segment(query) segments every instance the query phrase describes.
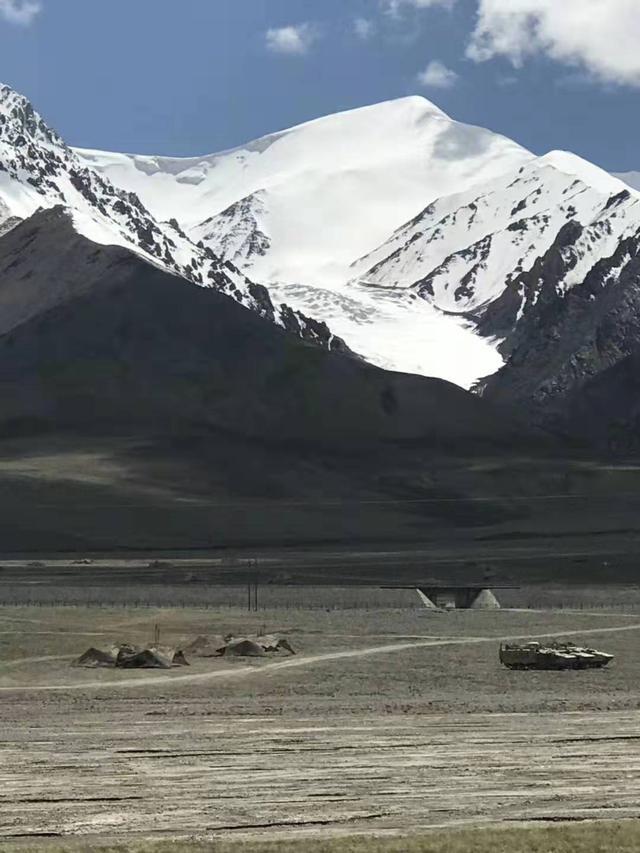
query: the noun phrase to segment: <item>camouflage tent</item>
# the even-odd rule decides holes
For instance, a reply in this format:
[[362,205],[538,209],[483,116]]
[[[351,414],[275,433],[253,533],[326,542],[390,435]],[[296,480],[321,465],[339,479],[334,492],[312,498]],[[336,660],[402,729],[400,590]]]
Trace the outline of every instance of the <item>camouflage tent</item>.
[[185,647],[184,651],[193,656],[205,658],[219,656],[222,648],[226,645],[226,640],[221,636],[199,636],[191,643]]
[[73,666],[78,666],[90,668],[107,667],[115,667],[119,649],[116,645],[107,649],[100,649],[93,647],[89,648],[86,652],[73,662]]
[[227,656],[256,657],[262,657],[266,655],[264,648],[254,641],[246,638],[240,638],[231,640],[220,649],[220,654]]
[[276,635],[260,635],[260,636],[249,638],[263,648],[264,651],[270,653],[276,653],[282,651],[286,651],[291,654],[296,654],[296,653],[290,644],[287,639],[275,636]]
[[190,666],[189,662],[186,658],[184,652],[181,650],[177,650],[174,655],[172,663],[172,666]]
[[219,636],[199,636],[185,648],[186,653],[199,657],[210,657],[226,655],[233,655],[247,657],[261,657],[268,653],[286,652],[290,654],[296,654],[288,640],[274,635],[252,635],[237,637],[229,634],[223,638]]
[[161,668],[168,669],[174,666],[189,665],[183,652],[170,647],[153,647],[137,650],[132,652],[128,650],[123,649],[119,652],[116,664],[117,667],[126,668]]
[[149,668],[162,668],[166,669],[176,666],[184,666],[189,664],[183,652],[169,647],[152,647],[142,648],[127,644],[123,644],[104,649],[90,648],[73,663],[77,666],[90,667]]

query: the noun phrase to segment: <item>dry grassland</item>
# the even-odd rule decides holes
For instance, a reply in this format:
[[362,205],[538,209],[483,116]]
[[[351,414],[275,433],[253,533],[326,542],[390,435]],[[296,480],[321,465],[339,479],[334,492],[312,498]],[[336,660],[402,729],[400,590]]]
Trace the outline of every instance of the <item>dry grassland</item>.
[[349,837],[320,841],[309,840],[289,842],[281,841],[251,843],[218,841],[201,843],[188,841],[107,843],[87,846],[87,842],[29,842],[1,847],[4,853],[82,853],[89,850],[93,853],[636,853],[640,847],[640,826],[635,822],[601,822],[581,825],[491,829],[459,830],[432,833],[426,836],[387,838]]

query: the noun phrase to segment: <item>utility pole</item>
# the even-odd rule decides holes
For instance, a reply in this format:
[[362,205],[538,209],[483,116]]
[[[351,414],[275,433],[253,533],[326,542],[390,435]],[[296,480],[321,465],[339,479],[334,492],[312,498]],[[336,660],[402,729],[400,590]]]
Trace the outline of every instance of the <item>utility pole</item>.
[[255,558],[248,561],[248,567],[254,569],[253,580],[251,574],[248,574],[247,579],[247,607],[248,611],[258,611],[258,593],[259,579],[256,571],[258,562]]

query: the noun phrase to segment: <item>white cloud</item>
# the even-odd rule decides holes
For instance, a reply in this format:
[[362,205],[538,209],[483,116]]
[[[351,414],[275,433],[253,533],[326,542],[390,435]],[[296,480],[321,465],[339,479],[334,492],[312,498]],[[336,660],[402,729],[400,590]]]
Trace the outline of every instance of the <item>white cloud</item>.
[[269,29],[266,33],[266,45],[270,52],[293,55],[303,55],[307,53],[318,36],[318,30],[311,24],[305,23],[298,25],[292,25],[280,28]]
[[600,81],[640,86],[640,0],[479,0],[477,25],[467,52],[469,57],[476,61],[485,61],[498,56],[506,57],[516,66],[522,65],[526,58],[538,54],[544,54],[557,61],[581,68]]
[[373,21],[369,19],[359,17],[354,20],[354,32],[357,37],[358,38],[364,41],[368,40],[374,35],[376,27]]
[[432,60],[424,70],[417,75],[418,82],[423,86],[429,88],[447,89],[453,87],[456,83],[458,79],[458,74],[450,69],[439,60]]
[[400,15],[403,8],[425,9],[430,7],[441,6],[446,8],[450,8],[455,4],[456,0],[381,0],[382,9],[394,18]]
[[42,10],[41,4],[35,0],[0,0],[0,17],[11,23],[23,25],[29,25]]

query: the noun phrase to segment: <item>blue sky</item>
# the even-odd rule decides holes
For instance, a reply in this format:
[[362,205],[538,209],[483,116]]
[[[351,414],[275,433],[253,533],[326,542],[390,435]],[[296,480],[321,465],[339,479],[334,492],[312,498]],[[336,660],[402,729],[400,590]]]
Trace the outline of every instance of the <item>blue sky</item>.
[[409,94],[424,94],[455,118],[502,132],[538,153],[564,147],[613,170],[640,168],[640,4],[637,0],[479,0],[107,0],[0,0],[0,79],[23,92],[72,145],[139,152],[190,155],[219,150],[320,115]]

